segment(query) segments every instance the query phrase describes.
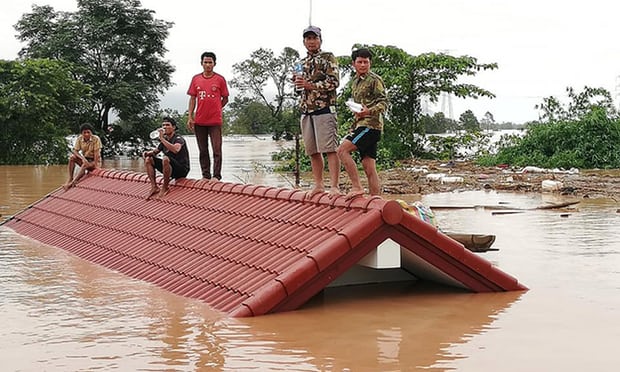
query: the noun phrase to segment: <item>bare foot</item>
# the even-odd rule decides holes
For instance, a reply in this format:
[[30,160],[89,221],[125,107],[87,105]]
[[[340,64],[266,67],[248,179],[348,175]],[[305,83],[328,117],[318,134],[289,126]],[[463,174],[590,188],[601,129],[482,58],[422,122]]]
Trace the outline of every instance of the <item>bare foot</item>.
[[323,193],[326,191],[322,188],[313,188],[313,189],[306,193],[306,199],[311,199],[316,195],[322,193]]
[[363,196],[364,195],[364,191],[362,190],[352,190],[346,195],[345,200],[351,200],[357,197]]
[[161,190],[159,192],[158,197],[161,198],[162,198],[168,193],[169,189],[167,188],[161,188]]
[[329,195],[329,197],[330,199],[335,198],[342,195],[341,191],[337,188],[330,188]]
[[160,189],[158,187],[154,186],[152,186],[149,195],[148,193],[147,199],[151,198],[151,197],[160,192]]
[[71,181],[72,182],[68,182],[62,186],[65,191],[69,190],[71,187],[75,186],[75,183]]

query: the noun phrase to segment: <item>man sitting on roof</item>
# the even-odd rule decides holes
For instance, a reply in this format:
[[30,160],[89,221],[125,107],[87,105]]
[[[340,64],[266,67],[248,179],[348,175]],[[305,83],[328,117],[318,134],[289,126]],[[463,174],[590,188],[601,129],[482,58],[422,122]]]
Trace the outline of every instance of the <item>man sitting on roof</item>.
[[[101,166],[101,150],[102,144],[100,138],[93,134],[93,128],[89,123],[85,123],[80,126],[80,134],[76,140],[69,159],[68,170],[68,181],[62,187],[67,190],[72,187],[85,175],[87,171],[91,171]],[[76,164],[81,167],[80,168],[75,178],[73,177]]]
[[[143,153],[146,170],[151,184],[151,189],[147,199],[158,193],[158,197],[162,197],[169,191],[169,182],[171,178],[176,179],[186,177],[190,169],[190,161],[187,146],[184,139],[176,133],[177,124],[175,120],[169,117],[165,117],[162,122],[162,128],[159,129],[159,137],[160,143],[157,148]],[[161,189],[157,186],[155,174],[155,168],[163,174],[163,184]],[[160,159],[156,155],[162,151],[163,155]]]

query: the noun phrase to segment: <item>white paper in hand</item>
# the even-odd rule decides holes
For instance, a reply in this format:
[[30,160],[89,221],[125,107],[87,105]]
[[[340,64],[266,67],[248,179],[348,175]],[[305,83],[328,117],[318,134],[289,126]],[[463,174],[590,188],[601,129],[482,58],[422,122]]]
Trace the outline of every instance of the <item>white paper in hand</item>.
[[350,99],[345,102],[345,103],[350,110],[355,113],[358,113],[362,111],[363,107],[361,104],[357,103]]

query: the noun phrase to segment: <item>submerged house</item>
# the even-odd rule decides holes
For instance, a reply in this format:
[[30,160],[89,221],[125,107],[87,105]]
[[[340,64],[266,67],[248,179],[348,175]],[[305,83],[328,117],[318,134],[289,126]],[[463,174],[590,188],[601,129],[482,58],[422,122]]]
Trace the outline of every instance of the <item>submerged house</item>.
[[328,286],[390,281],[419,280],[432,281],[474,292],[514,291],[527,289],[515,279],[424,221],[404,211],[398,202],[375,197],[346,200],[343,196],[331,199],[325,193],[307,200],[305,192],[299,190],[189,179],[178,180],[163,199],[144,199],[150,187],[146,174],[98,168],[69,191],[58,189],[6,221],[4,225],[23,235],[70,252],[82,258],[132,277],[150,282],[180,295],[202,300],[215,309],[236,317],[253,316],[297,309]]

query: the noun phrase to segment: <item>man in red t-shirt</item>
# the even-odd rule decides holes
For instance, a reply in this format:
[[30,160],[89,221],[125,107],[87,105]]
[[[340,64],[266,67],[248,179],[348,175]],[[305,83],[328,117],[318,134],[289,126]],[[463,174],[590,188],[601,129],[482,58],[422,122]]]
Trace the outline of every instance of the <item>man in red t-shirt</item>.
[[[187,93],[190,97],[188,111],[188,128],[195,134],[199,151],[199,158],[203,178],[221,180],[222,154],[222,109],[227,104],[229,94],[225,78],[221,75],[213,71],[216,61],[216,55],[211,52],[204,52],[201,56],[201,61],[203,72],[192,77]],[[211,161],[209,151],[209,138],[213,152],[213,173],[211,173]]]

